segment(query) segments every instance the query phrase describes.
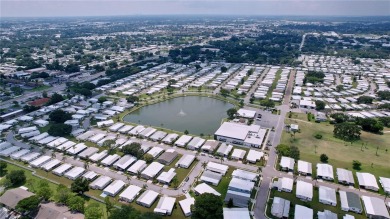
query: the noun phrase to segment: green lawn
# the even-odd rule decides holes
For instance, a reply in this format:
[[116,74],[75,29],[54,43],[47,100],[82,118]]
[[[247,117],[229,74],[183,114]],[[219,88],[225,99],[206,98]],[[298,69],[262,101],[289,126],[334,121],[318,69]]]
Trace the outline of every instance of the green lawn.
[[43,85],[41,86],[40,86],[30,90],[28,91],[31,92],[42,91],[47,89],[51,87],[52,86]]
[[354,215],[355,219],[362,219],[366,218],[363,213],[362,215],[351,212],[345,212],[341,210],[341,204],[339,195],[337,193],[337,205],[335,206],[326,205],[319,202],[319,193],[318,189],[313,189],[313,198],[311,202],[306,202],[302,201],[295,196],[295,185],[292,193],[280,192],[276,190],[271,190],[270,195],[270,197],[267,204],[267,215],[271,218],[276,218],[271,215],[271,208],[273,200],[274,197],[278,197],[283,198],[290,201],[291,203],[290,210],[290,214],[293,212],[296,204],[308,207],[314,210],[315,219],[318,213],[316,212],[321,211],[328,210],[338,215],[338,218],[342,218],[346,214]]
[[282,70],[278,70],[276,73],[275,78],[272,84],[267,93],[267,98],[270,98],[272,95],[273,90],[275,89],[278,81],[281,77]]
[[215,186],[211,185],[211,187],[212,187],[221,194],[221,199],[224,200],[228,189],[229,184],[232,178],[232,173],[236,168],[229,166],[229,169],[227,173],[222,178],[218,186]]
[[[284,131],[282,135],[281,143],[289,145],[296,145],[300,150],[300,159],[313,163],[313,165],[320,162],[319,156],[324,153],[329,157],[329,163],[335,167],[345,168],[355,172],[352,168],[352,160],[359,160],[362,164],[362,168],[359,172],[368,172],[373,174],[377,177],[381,176],[386,177],[390,177],[390,167],[388,163],[390,159],[390,152],[386,152],[390,149],[390,137],[388,134],[380,135],[370,133],[362,131],[361,138],[362,139],[352,144],[348,143],[345,144],[342,140],[333,137],[333,125],[325,122],[323,123],[308,122],[306,114],[300,114],[294,113],[291,119],[287,118],[285,122],[287,124],[298,124],[301,131],[300,133],[296,133],[295,139],[288,133]],[[317,134],[322,134],[322,139],[317,139],[313,136]],[[362,148],[362,143],[367,143],[367,147]],[[378,146],[378,156],[375,154]],[[303,121],[293,120],[295,119],[299,119]]]

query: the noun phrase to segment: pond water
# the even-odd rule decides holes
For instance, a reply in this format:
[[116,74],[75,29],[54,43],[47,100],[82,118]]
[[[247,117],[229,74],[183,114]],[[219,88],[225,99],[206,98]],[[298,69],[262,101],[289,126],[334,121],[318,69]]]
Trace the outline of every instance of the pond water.
[[226,111],[230,108],[235,107],[232,104],[219,100],[213,98],[196,96],[188,96],[184,97],[180,97],[171,99],[161,102],[143,107],[125,116],[124,121],[143,124],[143,125],[161,127],[182,132],[188,130],[190,134],[198,135],[202,133],[205,135],[213,135],[215,131],[219,128],[222,119],[227,117]]

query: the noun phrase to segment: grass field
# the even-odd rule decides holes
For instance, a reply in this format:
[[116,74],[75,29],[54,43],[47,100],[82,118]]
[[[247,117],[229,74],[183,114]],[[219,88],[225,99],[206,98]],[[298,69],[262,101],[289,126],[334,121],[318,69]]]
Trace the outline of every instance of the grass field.
[[295,185],[292,193],[280,192],[276,190],[271,190],[270,197],[270,198],[267,204],[267,215],[271,217],[272,218],[276,218],[271,215],[271,208],[273,200],[274,197],[278,197],[283,198],[290,201],[292,205],[290,207],[290,214],[293,212],[296,204],[308,207],[314,210],[314,217],[317,218],[317,212],[320,211],[328,210],[338,215],[338,218],[342,218],[346,214],[354,215],[355,219],[362,219],[366,218],[363,213],[362,215],[351,212],[346,212],[342,211],[340,206],[341,204],[339,195],[337,193],[337,205],[335,206],[326,205],[319,202],[319,193],[318,189],[313,189],[313,198],[311,202],[306,202],[302,201],[295,196]]
[[221,194],[221,199],[224,200],[228,189],[229,184],[232,178],[232,172],[237,168],[231,167],[230,166],[226,174],[222,178],[218,186],[210,186],[212,187]]
[[[285,122],[287,124],[298,124],[301,131],[300,133],[296,133],[295,140],[288,132],[283,132],[281,143],[289,145],[296,145],[300,150],[300,159],[313,163],[313,165],[320,162],[319,158],[321,154],[326,154],[329,158],[329,163],[335,167],[339,167],[351,170],[357,172],[352,169],[352,160],[359,160],[362,164],[362,169],[358,172],[368,172],[373,174],[377,177],[381,176],[386,177],[390,177],[390,167],[389,163],[390,157],[390,134],[379,135],[361,131],[361,140],[353,143],[352,145],[341,140],[333,137],[333,125],[326,123],[322,123],[308,122],[306,114],[300,114],[294,113],[291,119],[287,118]],[[322,139],[317,139],[313,136],[317,134],[322,134]],[[362,143],[367,144],[362,149]],[[376,155],[377,148],[378,146],[378,155]]]

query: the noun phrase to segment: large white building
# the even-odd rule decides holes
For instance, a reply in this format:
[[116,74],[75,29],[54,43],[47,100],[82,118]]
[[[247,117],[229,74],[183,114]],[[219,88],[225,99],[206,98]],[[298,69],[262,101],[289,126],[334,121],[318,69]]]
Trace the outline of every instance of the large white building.
[[260,125],[247,125],[229,122],[224,122],[220,127],[214,134],[215,139],[224,142],[238,145],[242,145],[250,147],[261,147],[266,133],[266,129],[261,129]]

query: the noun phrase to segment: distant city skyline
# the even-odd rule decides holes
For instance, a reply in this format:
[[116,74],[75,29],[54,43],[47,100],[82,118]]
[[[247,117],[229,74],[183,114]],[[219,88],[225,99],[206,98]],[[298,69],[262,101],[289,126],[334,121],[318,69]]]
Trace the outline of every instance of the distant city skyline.
[[118,0],[114,1],[104,0],[69,0],[71,1],[57,0],[0,0],[0,17],[46,17],[91,16],[107,16],[130,15],[259,15],[276,16],[280,15],[285,16],[291,15],[296,16],[390,16],[390,0],[327,0],[307,0],[303,1],[299,0],[275,0],[271,1],[259,0],[232,0],[228,1],[222,0],[176,0],[172,1],[168,0],[147,0],[143,1],[135,0]]

